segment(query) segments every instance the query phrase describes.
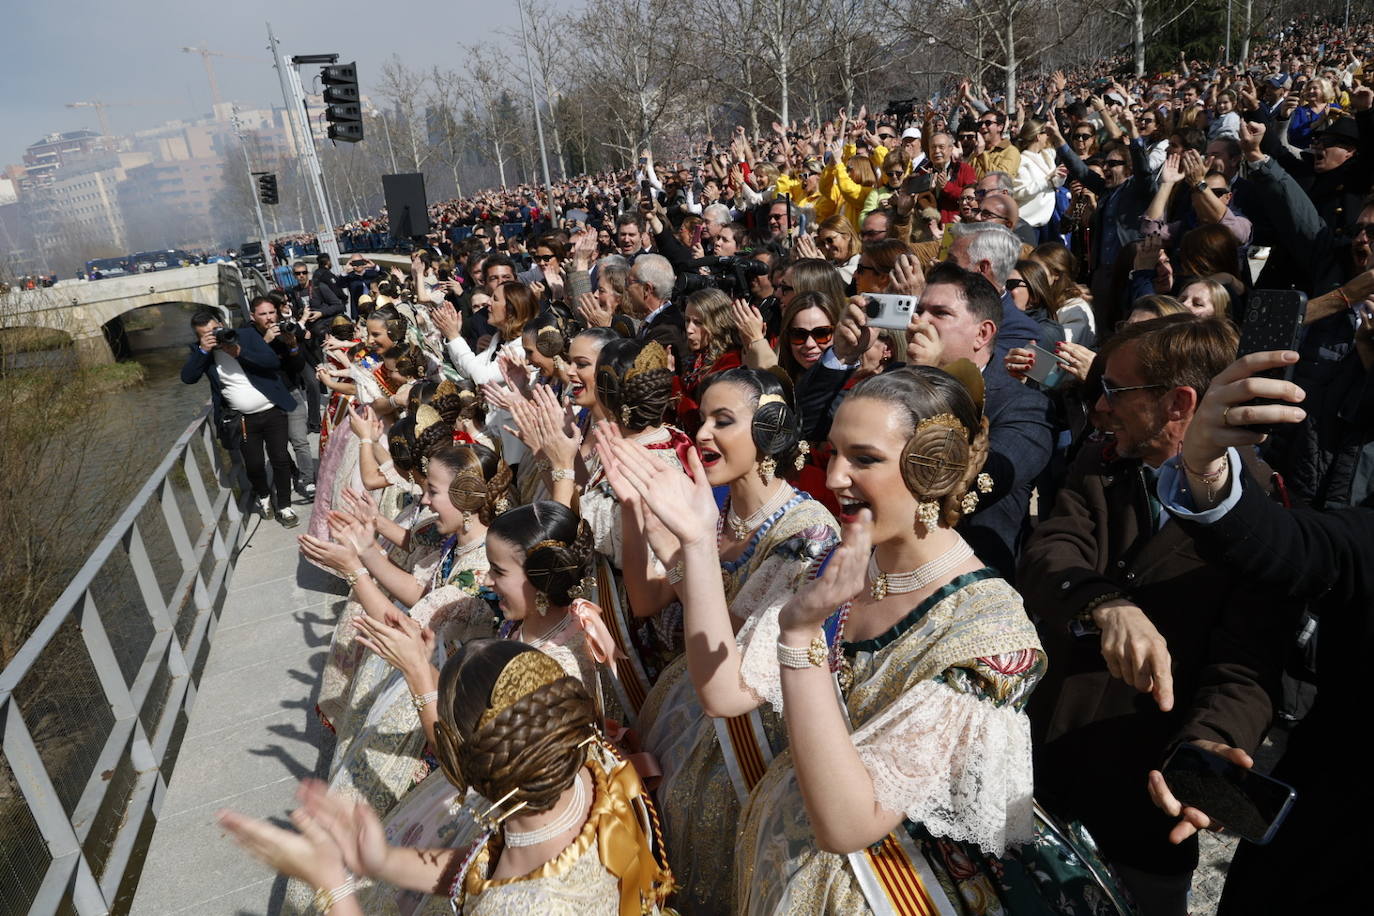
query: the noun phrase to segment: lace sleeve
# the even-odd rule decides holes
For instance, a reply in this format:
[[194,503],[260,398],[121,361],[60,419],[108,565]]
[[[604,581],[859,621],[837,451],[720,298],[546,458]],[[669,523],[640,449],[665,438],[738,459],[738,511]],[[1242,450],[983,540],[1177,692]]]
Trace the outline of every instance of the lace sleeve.
[[736,618],[746,617],[736,636],[741,655],[740,682],[758,701],[768,703],[780,714],[784,710],[776,646],[779,634],[779,611],[796,590],[798,577],[805,575],[810,561],[804,557],[789,557],[776,553],[767,558],[749,577],[732,602],[731,611]]
[[607,484],[598,484],[585,492],[581,497],[579,508],[583,518],[588,522],[593,535],[593,546],[597,553],[607,558],[616,569],[621,569],[622,555],[621,508]]
[[420,486],[407,479],[401,477],[395,469],[393,461],[389,460],[377,468],[387,480],[389,484],[413,495],[419,495],[423,492]]
[[872,780],[876,804],[924,825],[935,836],[978,845],[985,852],[998,856],[1009,845],[1027,842],[1033,838],[1031,745],[1028,720],[1018,707],[1043,671],[1043,653],[1029,649],[987,659],[978,659],[952,666],[938,677],[909,686],[891,704],[852,735],[856,749]]

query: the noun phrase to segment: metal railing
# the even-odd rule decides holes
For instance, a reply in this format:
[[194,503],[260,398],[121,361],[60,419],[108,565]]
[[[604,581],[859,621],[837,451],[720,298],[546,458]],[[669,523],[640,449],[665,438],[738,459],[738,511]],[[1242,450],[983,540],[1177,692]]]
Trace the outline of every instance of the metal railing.
[[0,676],[0,915],[57,913],[100,914],[127,911],[186,726],[234,562],[244,516],[234,485],[236,471],[212,436],[212,426],[204,414],[187,428]]

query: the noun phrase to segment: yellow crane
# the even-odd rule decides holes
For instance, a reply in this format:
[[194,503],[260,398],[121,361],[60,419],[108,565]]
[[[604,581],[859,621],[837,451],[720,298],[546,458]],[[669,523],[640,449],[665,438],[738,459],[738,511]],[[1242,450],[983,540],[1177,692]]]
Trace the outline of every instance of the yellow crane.
[[197,47],[183,47],[179,50],[185,53],[197,54],[201,56],[210,86],[213,106],[221,105],[222,100],[213,67],[212,57],[222,57],[241,60],[254,61],[258,59],[212,50],[202,45]]

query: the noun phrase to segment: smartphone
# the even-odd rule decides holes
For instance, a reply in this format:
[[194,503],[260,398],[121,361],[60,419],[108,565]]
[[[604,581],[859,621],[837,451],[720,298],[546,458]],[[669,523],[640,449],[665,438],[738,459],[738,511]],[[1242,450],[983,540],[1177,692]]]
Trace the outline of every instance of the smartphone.
[[1050,389],[1055,388],[1063,377],[1064,369],[1056,354],[1032,343],[1030,348],[1035,354],[1034,363],[1026,373],[1027,377],[1039,383],[1043,388]]
[[653,188],[651,182],[647,180],[641,180],[640,185],[640,192],[641,198],[648,200],[652,199]]
[[[1307,304],[1307,294],[1297,290],[1254,290],[1250,294],[1242,321],[1238,357],[1252,353],[1277,350],[1296,350],[1301,335]],[[1295,367],[1293,363],[1257,374],[1262,377],[1291,381]],[[1268,434],[1274,430],[1271,424],[1254,424],[1247,427],[1255,432]],[[1269,399],[1257,398],[1246,403],[1252,405],[1286,403]]]
[[1257,844],[1266,844],[1270,842],[1288,814],[1296,797],[1296,791],[1288,784],[1245,768],[1193,744],[1184,743],[1173,752],[1162,771],[1172,793],[1182,804],[1202,810],[1211,818],[1243,838]]
[[903,331],[907,328],[913,316],[919,313],[919,297],[891,294],[867,294],[866,303],[867,325],[870,327]]
[[704,223],[699,223],[693,231],[692,238],[692,245],[693,247],[701,243],[704,233],[705,227]]

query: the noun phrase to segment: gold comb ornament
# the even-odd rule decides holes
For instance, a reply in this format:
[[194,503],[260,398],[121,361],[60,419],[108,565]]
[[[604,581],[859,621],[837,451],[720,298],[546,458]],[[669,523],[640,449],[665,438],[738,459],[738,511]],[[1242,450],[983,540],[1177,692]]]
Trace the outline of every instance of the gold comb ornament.
[[434,399],[439,399],[445,397],[457,396],[461,393],[457,384],[451,380],[446,379],[437,386],[433,395]]
[[416,414],[415,433],[417,438],[428,428],[441,421],[441,417],[437,410],[427,403],[419,407]]
[[508,662],[493,686],[488,707],[479,719],[475,731],[480,731],[493,721],[500,713],[540,688],[568,676],[563,668],[549,656],[537,650],[520,652]]
[[643,347],[624,377],[625,382],[641,373],[658,369],[667,369],[669,365],[668,353],[664,347],[656,341],[651,341]]
[[778,403],[786,405],[786,400],[780,395],[775,393],[761,394],[756,407],[760,408],[769,403]]
[[943,367],[944,371],[954,377],[967,390],[978,409],[981,416],[985,402],[985,383],[982,374],[970,360],[960,358]]

